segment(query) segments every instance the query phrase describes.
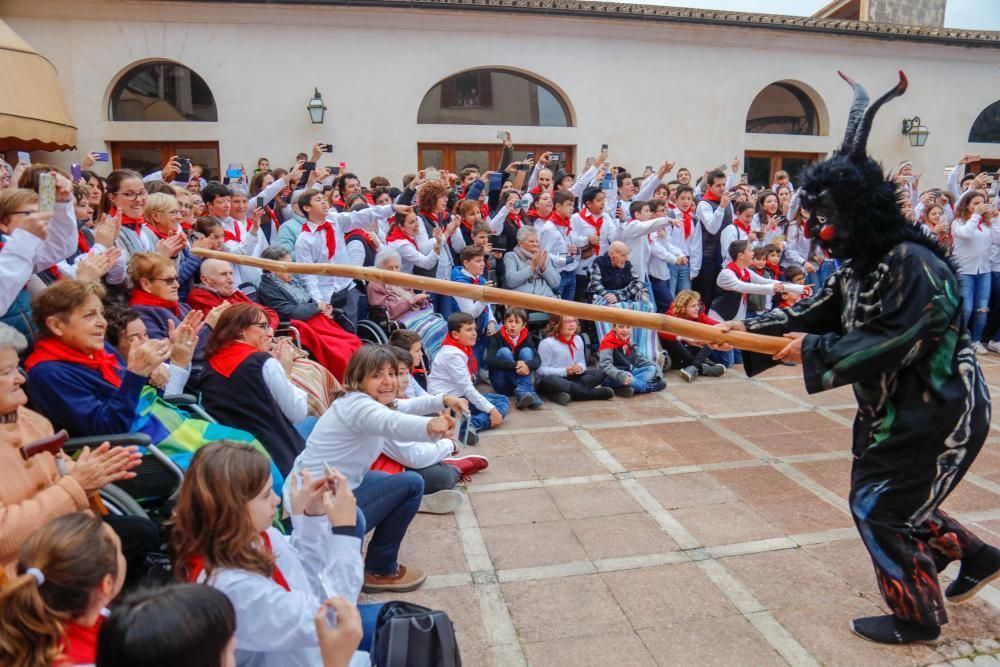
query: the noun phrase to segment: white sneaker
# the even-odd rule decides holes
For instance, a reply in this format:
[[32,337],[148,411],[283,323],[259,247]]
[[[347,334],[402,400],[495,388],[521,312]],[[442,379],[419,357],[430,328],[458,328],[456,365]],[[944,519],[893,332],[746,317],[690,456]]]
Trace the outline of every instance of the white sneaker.
[[979,354],[987,354],[987,348],[983,346],[980,342],[976,342],[973,346],[974,353]]
[[1000,354],[1000,342],[996,341],[991,341],[987,343],[986,348],[988,351]]
[[464,496],[461,492],[454,490],[443,490],[435,493],[422,496],[421,503],[418,512],[436,514],[445,514],[454,512],[462,502]]

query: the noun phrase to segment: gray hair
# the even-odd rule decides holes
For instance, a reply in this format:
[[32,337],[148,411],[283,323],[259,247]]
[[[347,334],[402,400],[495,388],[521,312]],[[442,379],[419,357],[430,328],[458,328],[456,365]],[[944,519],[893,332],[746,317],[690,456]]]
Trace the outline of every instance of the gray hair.
[[20,332],[14,328],[8,325],[0,323],[0,350],[4,349],[13,348],[19,354],[28,348],[28,342],[25,336]]
[[260,257],[263,259],[275,261],[281,261],[286,257],[290,257],[291,253],[284,247],[279,245],[271,245],[262,251]]
[[238,197],[249,198],[249,194],[247,188],[241,185],[230,185],[229,188],[232,196]]
[[395,259],[401,263],[402,261],[400,253],[394,248],[383,246],[383,248],[379,250],[374,260],[375,267],[382,269],[385,263],[390,259]]
[[530,235],[538,236],[538,230],[531,226],[525,225],[518,230],[516,238],[518,243],[525,241]]

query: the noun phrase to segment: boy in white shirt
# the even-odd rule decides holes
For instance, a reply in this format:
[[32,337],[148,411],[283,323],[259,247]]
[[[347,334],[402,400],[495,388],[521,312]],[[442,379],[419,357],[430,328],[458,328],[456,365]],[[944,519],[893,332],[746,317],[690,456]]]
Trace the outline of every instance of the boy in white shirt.
[[477,432],[500,426],[509,410],[508,397],[497,394],[482,394],[474,387],[474,379],[478,374],[478,365],[473,349],[478,337],[475,318],[464,312],[457,312],[448,317],[448,331],[441,348],[434,359],[429,376],[427,391],[432,394],[445,394],[466,399],[470,403],[471,427]]

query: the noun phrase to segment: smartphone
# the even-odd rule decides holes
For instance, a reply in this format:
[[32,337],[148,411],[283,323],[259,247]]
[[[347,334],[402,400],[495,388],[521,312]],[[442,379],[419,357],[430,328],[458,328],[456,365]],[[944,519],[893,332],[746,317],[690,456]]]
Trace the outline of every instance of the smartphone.
[[[317,576],[324,594],[324,601],[336,596],[333,588],[328,581],[326,576],[323,572],[319,572]],[[332,628],[336,628],[336,614],[334,610],[328,607],[327,610],[326,616],[328,624]]]
[[337,166],[336,166],[328,168],[330,169],[330,174],[334,176],[340,175],[341,171],[341,167]]
[[608,150],[608,144],[604,143],[601,147],[601,151],[602,153],[606,153]]
[[440,171],[435,169],[430,169],[425,172],[425,180],[440,180],[441,176]]
[[550,162],[557,162],[561,161],[561,155],[562,154],[553,152],[554,153],[550,153]]
[[333,148],[332,144],[322,144],[321,147],[321,151],[327,153],[331,153],[333,152]]
[[501,140],[505,140],[506,138],[506,132],[502,130],[498,130],[497,133],[497,139]]
[[73,183],[79,182],[82,178],[82,172],[81,165],[75,163],[71,165],[71,175]]
[[39,191],[39,201],[38,208],[39,212],[46,212],[54,210],[55,200],[55,177],[50,173],[42,173],[38,175]]
[[645,170],[648,174],[654,173],[654,170],[652,166],[650,165],[646,165]]
[[180,166],[180,171],[176,177],[176,181],[187,183],[190,179],[191,160],[187,158],[182,158],[178,157],[177,161]]
[[614,179],[610,171],[606,171],[605,174],[604,179],[601,186],[603,190],[610,190],[614,188]]
[[530,168],[528,164],[520,164],[516,167],[518,171],[526,171]]
[[242,179],[243,174],[242,163],[230,163],[227,167],[226,176],[231,179]]
[[95,152],[93,153],[95,161],[100,162],[109,162],[109,154],[105,152]]
[[451,409],[451,415],[456,423],[456,439],[459,443],[461,449],[467,447],[469,433],[471,425],[471,415],[467,413],[456,414],[455,410]]
[[489,235],[489,242],[494,250],[502,250],[506,251],[507,249],[506,242],[508,238],[504,235]]
[[489,184],[491,190],[500,190],[502,183],[502,173],[491,173],[489,176]]
[[30,153],[23,151],[18,151],[17,153],[18,163],[27,166],[31,165]]
[[515,200],[515,201],[513,206],[515,210],[520,210],[524,208],[524,204],[523,200],[519,199]]
[[265,205],[264,199],[261,195],[256,198],[256,208],[263,208]]
[[747,184],[748,182],[748,174],[746,173],[741,173],[739,178],[739,182],[742,184]]
[[533,152],[527,152],[526,155],[525,160],[528,161],[533,161],[535,158],[535,153]]
[[304,188],[308,182],[310,173],[316,169],[316,162],[305,162],[303,165],[303,173],[297,187],[300,189]]

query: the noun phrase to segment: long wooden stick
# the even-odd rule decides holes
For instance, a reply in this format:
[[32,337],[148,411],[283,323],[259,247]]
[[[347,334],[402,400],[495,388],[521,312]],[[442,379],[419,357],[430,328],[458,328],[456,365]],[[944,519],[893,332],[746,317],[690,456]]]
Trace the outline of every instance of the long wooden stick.
[[235,264],[250,266],[274,272],[315,275],[326,275],[378,282],[441,294],[555,314],[666,332],[689,339],[722,344],[728,343],[739,349],[771,355],[775,354],[786,346],[789,341],[783,338],[743,332],[722,333],[710,326],[692,321],[656,313],[647,313],[552,298],[492,287],[460,283],[368,267],[358,267],[350,265],[283,262],[193,247],[191,252],[202,257],[222,260]]

